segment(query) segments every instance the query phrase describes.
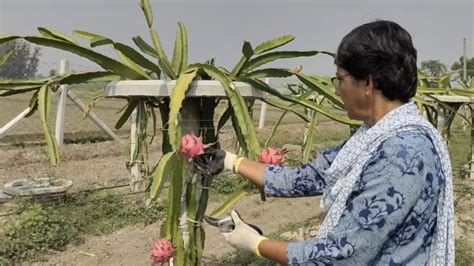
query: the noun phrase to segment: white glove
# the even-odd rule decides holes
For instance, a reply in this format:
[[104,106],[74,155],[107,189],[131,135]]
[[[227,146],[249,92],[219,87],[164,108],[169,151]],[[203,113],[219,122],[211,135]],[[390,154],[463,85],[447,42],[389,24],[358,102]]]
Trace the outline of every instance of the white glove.
[[237,157],[237,155],[227,151],[225,151],[226,154],[224,160],[224,168],[225,170],[234,171],[234,164]]
[[243,222],[236,211],[232,209],[231,216],[235,225],[235,229],[229,233],[223,233],[225,240],[235,247],[241,249],[249,251],[254,253],[259,256],[261,256],[259,251],[258,246],[262,241],[268,239],[261,235],[255,230],[244,222]]

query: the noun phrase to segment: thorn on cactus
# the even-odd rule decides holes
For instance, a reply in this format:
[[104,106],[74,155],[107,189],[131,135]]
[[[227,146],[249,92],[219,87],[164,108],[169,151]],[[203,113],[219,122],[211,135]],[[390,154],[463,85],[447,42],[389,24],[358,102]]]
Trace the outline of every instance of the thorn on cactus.
[[297,65],[293,70],[294,73],[297,74],[301,72],[303,68],[303,66],[301,65]]

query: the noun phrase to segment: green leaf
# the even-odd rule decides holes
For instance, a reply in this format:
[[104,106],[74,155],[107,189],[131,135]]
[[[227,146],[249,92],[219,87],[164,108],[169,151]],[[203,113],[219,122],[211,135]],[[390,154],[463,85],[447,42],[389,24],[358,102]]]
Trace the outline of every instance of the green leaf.
[[37,90],[41,88],[41,86],[35,85],[31,85],[27,86],[20,86],[13,88],[0,88],[0,91],[5,90],[7,91],[5,91],[0,93],[0,97],[4,97],[18,94],[22,94],[28,92]]
[[264,144],[264,148],[267,148],[271,140],[275,134],[277,129],[288,112],[288,110],[285,110],[280,116],[278,120],[275,123],[272,129],[272,130]]
[[42,122],[47,145],[47,151],[52,165],[55,166],[59,163],[59,156],[58,147],[56,141],[51,132],[47,123],[48,121],[48,116],[51,109],[51,101],[50,92],[47,83],[40,88],[38,96],[38,102],[39,116]]
[[179,124],[178,117],[183,101],[192,81],[196,77],[197,69],[194,70],[181,75],[177,81],[175,86],[170,97],[170,110],[168,123],[169,127],[168,129],[168,133],[170,137],[170,142],[174,150],[177,150],[179,147],[179,143],[180,139],[178,137],[180,133],[178,129]]
[[448,93],[448,89],[446,88],[431,88],[423,86],[421,86],[417,88],[417,94],[443,94]]
[[215,217],[219,217],[225,214],[241,199],[248,194],[248,192],[246,188],[242,188],[236,192],[232,195],[220,206],[211,212],[210,216]]
[[153,24],[153,18],[152,9],[149,0],[141,0],[140,2],[140,6],[144,14],[147,21],[148,27],[151,28]]
[[262,69],[247,73],[244,74],[243,77],[250,78],[258,78],[273,77],[282,78],[291,76],[295,73],[287,69],[269,68],[265,69]]
[[225,111],[220,117],[219,121],[218,122],[217,131],[216,129],[217,133],[222,129],[225,124],[229,119],[231,116],[232,112],[232,108],[229,106]]
[[112,72],[106,71],[105,72],[101,71],[96,71],[98,72],[89,72],[77,73],[69,74],[64,76],[60,76],[56,79],[59,83],[64,84],[77,84],[89,82],[103,82],[116,81],[121,79],[121,76],[117,75]]
[[247,59],[249,59],[253,56],[254,52],[252,47],[250,43],[251,42],[245,41],[242,49],[242,52]]
[[233,128],[234,128],[238,143],[243,152],[248,156],[249,154],[249,150],[248,143],[246,143],[246,139],[242,131],[242,129],[239,125],[239,123],[234,111],[232,108],[231,116],[231,120]]
[[25,36],[27,37],[22,37],[29,42],[36,44],[68,51],[70,52],[86,58],[100,65],[106,70],[112,71],[116,74],[129,79],[144,79],[141,75],[128,67],[113,59],[91,50],[78,45],[45,37]]
[[136,72],[140,74],[143,78],[150,80],[151,78],[141,67],[126,55],[119,51],[117,51],[117,55],[121,62],[125,65],[132,69]]
[[157,164],[157,165],[153,174],[153,179],[152,184],[150,188],[150,200],[154,200],[160,195],[164,185],[169,179],[171,177],[172,173],[175,169],[177,161],[177,156],[176,151],[172,151],[174,152],[167,153],[162,156]]
[[270,50],[275,49],[284,45],[294,40],[295,37],[291,35],[285,35],[280,37],[279,37],[265,42],[257,46],[254,50],[255,54],[260,54]]
[[312,119],[310,125],[308,126],[308,130],[306,140],[304,144],[303,153],[303,163],[306,163],[312,160],[313,154],[312,154],[314,142],[314,136],[316,132],[316,127],[317,119],[316,112]]
[[[314,137],[316,133],[316,127],[318,119],[316,114],[318,113],[314,112],[311,118],[311,121],[307,127],[306,137],[303,148],[303,163],[307,163],[308,162],[312,159],[313,155],[312,153],[313,149],[314,141]],[[321,105],[323,99],[322,99],[318,101],[318,105]]]
[[84,31],[75,30],[74,33],[77,36],[86,39],[90,40],[90,45],[91,47],[95,47],[110,44],[114,43],[113,42],[111,39],[100,35]]
[[26,116],[25,117],[25,118],[29,117],[33,114],[35,113],[38,108],[38,98],[39,90],[37,90],[33,95],[30,100],[29,105],[30,110]]
[[336,105],[344,109],[344,105],[342,101],[339,96],[336,95],[335,90],[329,79],[323,80],[322,78],[316,77],[311,77],[301,74],[296,74],[297,78],[305,85],[309,88],[317,92],[325,97],[330,101]]
[[23,86],[35,86],[33,85],[40,86],[46,84],[47,80],[0,80],[0,90],[1,90],[5,88],[13,88]]
[[152,144],[154,139],[157,134],[157,120],[156,113],[153,106],[149,104],[150,105],[147,105],[149,112],[150,114],[151,112],[152,122],[152,126],[153,132],[151,136],[150,141],[149,143]]
[[298,107],[299,106],[295,103],[292,103],[288,105],[283,103],[279,100],[271,99],[270,99],[267,98],[262,100],[272,106],[279,108],[283,110],[292,112],[293,113],[302,119],[303,121],[308,122],[310,121],[306,114],[294,107]]
[[113,43],[113,41],[109,39],[93,39],[92,41],[91,39],[90,46],[94,48],[95,47],[106,45]]
[[239,75],[243,66],[248,62],[248,59],[244,56],[242,56],[237,64],[236,64],[231,72],[231,76],[235,77]]
[[187,171],[186,166],[183,160],[179,159],[181,157],[177,156],[178,160],[175,168],[171,173],[172,173],[168,197],[168,205],[165,230],[166,232],[167,239],[171,239],[173,240],[177,238],[179,219],[180,215],[182,192],[183,194],[183,178]]
[[46,37],[52,38],[55,39],[62,41],[68,42],[74,44],[79,45],[79,44],[76,40],[69,36],[63,33],[49,29],[43,27],[39,27],[37,28],[39,32],[39,33]]
[[452,90],[452,93],[456,95],[468,97],[474,97],[474,90],[468,89],[456,89]]
[[[240,58],[239,62],[236,64],[231,72],[231,76],[235,77],[239,75],[241,71],[243,66],[249,61],[251,57],[250,52],[253,56],[254,51],[253,50],[249,42],[244,42],[244,44],[242,48],[242,51],[244,55]],[[250,51],[251,49],[252,49],[252,51]]]
[[165,75],[169,77],[170,79],[175,80],[176,78],[176,74],[173,70],[168,59],[167,58],[163,48],[161,44],[160,39],[156,30],[152,29],[150,29],[150,33],[152,38],[153,44],[158,55],[159,59],[159,64],[161,68]]
[[319,51],[276,51],[278,52],[273,52],[264,54],[257,57],[247,62],[243,67],[243,72],[247,72],[260,66],[279,59],[293,58],[300,57],[304,57],[313,56],[319,53]]
[[260,90],[264,91],[280,98],[280,99],[288,101],[316,111],[322,114],[335,121],[343,123],[349,125],[360,125],[361,122],[345,118],[335,114],[331,111],[321,106],[306,99],[302,99],[292,96],[288,95],[284,95],[270,87],[269,85],[259,80],[253,79],[241,78],[241,80],[250,84],[254,87]]
[[125,123],[128,119],[137,106],[139,102],[138,100],[130,100],[127,104],[121,116],[117,122],[116,123],[115,127],[116,129],[120,129]]
[[8,60],[12,54],[13,52],[14,51],[10,51],[10,52],[6,54],[0,58],[0,66],[4,65]]
[[361,124],[361,122],[356,120],[352,120],[342,116],[336,114],[332,111],[318,104],[305,99],[294,99],[295,102],[297,102],[307,108],[314,110],[319,113],[335,121],[345,124],[353,126],[357,126]]
[[115,49],[119,51],[137,65],[150,70],[157,73],[161,71],[160,70],[158,66],[146,58],[131,47],[127,45],[121,43],[115,42],[113,45]]
[[0,44],[1,44],[17,39],[21,38],[20,36],[12,35],[2,35],[4,36],[0,36]]
[[39,102],[39,112],[40,110],[39,116],[41,121],[45,122],[49,121],[48,120],[49,113],[51,109],[51,99],[48,84],[46,84],[40,87],[38,98]]
[[132,39],[137,47],[144,53],[156,58],[159,59],[159,58],[158,54],[154,48],[147,43],[139,36],[136,36],[132,38]]
[[175,73],[179,75],[187,66],[188,56],[188,41],[187,32],[184,24],[180,22],[178,24],[178,30],[176,38],[175,44],[172,61],[171,65],[174,72]]
[[114,42],[109,38],[95,34],[87,32],[81,31],[75,31],[76,35],[78,35],[84,38],[91,40],[91,46],[96,46],[101,45],[112,44],[115,49],[118,53],[119,57],[123,63],[129,67],[142,75],[145,79],[150,79],[149,75],[140,67],[142,67],[157,73],[161,72],[158,66],[136,51],[136,50],[129,46],[125,44],[118,42]]

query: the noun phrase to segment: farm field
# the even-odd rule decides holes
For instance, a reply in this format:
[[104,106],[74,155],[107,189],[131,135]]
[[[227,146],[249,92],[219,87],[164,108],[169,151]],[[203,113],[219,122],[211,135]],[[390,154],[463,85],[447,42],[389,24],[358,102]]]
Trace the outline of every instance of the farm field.
[[[39,265],[150,265],[149,251],[153,242],[159,238],[160,223],[164,214],[161,206],[156,206],[150,211],[141,212],[148,194],[144,193],[131,194],[128,189],[128,172],[125,165],[128,157],[128,124],[116,132],[122,140],[112,141],[91,122],[82,118],[82,113],[71,104],[66,115],[66,144],[61,147],[61,161],[56,169],[52,169],[45,151],[41,125],[35,114],[4,139],[0,139],[0,184],[20,178],[58,177],[74,181],[70,199],[55,199],[38,203],[45,210],[54,210],[56,216],[67,215],[75,220],[78,230],[64,246],[46,249],[32,255],[25,251],[24,260]],[[318,197],[291,199],[271,198],[261,203],[258,193],[254,193],[240,201],[235,207],[246,221],[260,226],[265,233],[273,237],[290,240],[307,239],[317,234],[318,225],[324,217],[320,211]],[[462,169],[468,158],[467,136],[471,133],[458,124],[453,130],[453,136],[450,147],[455,175],[458,257],[459,265],[468,265],[472,262],[472,253],[474,249],[474,200],[472,196],[474,189],[474,180],[460,178],[465,174]],[[228,245],[217,230],[205,224],[206,238],[204,257],[206,265],[248,264],[249,256],[236,251]],[[271,146],[289,145],[288,164],[298,165],[301,154],[297,149],[303,140],[305,124],[295,116],[287,116],[283,121],[272,141]],[[319,152],[328,147],[336,145],[349,136],[348,128],[322,117],[315,138],[315,151]],[[0,205],[0,240],[4,238],[12,222],[24,220],[34,202],[22,199]],[[236,176],[218,176],[212,189],[208,210],[212,210],[225,200],[229,192],[238,189],[242,184]],[[25,95],[0,99],[1,112],[0,125],[4,124],[27,106],[28,99]],[[111,128],[114,124],[124,101],[106,99],[100,101],[94,110]],[[270,107],[266,127],[257,133],[262,144],[271,132],[273,124],[282,112]],[[222,130],[220,139],[224,149],[234,150],[235,138],[231,126],[227,125]],[[161,154],[159,144],[156,140],[151,146],[150,161],[155,162]],[[0,247],[0,253],[7,247],[10,255],[20,250],[17,246]],[[258,123],[260,104],[256,103],[254,111],[254,122]],[[102,224],[95,224],[90,220],[102,218]],[[87,215],[98,218],[85,219]],[[72,230],[63,234],[72,234]],[[265,263],[259,260],[256,264]],[[101,211],[94,212],[94,208]]]

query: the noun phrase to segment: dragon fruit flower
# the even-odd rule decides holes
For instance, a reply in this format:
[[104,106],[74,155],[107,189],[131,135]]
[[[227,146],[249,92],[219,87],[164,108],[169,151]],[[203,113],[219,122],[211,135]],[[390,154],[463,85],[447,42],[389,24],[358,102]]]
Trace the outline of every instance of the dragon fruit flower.
[[165,239],[159,239],[153,246],[151,252],[151,257],[152,259],[154,264],[157,263],[161,263],[168,262],[173,256],[174,251],[175,253],[176,247],[176,246],[172,244],[169,240]]
[[284,162],[284,156],[286,152],[286,150],[279,149],[273,148],[266,148],[260,153],[259,158],[259,162],[266,164],[277,165],[282,165]]
[[188,158],[188,161],[191,161],[198,156],[204,153],[204,149],[210,146],[202,143],[202,137],[197,137],[193,135],[195,134],[188,134],[184,136],[183,136],[181,140],[180,147],[180,153],[184,155],[184,156]]

